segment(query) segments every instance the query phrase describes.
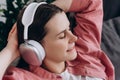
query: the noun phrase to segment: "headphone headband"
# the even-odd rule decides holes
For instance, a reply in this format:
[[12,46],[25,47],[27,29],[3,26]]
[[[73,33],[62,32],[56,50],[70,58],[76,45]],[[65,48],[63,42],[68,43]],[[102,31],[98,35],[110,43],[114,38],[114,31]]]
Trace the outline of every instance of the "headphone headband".
[[28,38],[28,28],[32,23],[33,22],[35,13],[38,7],[42,4],[48,4],[46,2],[34,3],[36,2],[29,4],[25,10],[22,17],[22,23],[24,26],[24,40],[27,40]]

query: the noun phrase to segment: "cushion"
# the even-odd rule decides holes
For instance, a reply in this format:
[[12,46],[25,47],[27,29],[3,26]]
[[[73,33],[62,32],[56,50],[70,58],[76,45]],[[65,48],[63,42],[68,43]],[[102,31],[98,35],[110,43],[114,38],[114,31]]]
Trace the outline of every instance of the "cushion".
[[114,18],[104,22],[103,24],[102,37],[102,42],[101,46],[103,50],[108,56],[112,62],[115,68],[116,79],[114,80],[120,80],[120,17],[116,17],[118,18]]

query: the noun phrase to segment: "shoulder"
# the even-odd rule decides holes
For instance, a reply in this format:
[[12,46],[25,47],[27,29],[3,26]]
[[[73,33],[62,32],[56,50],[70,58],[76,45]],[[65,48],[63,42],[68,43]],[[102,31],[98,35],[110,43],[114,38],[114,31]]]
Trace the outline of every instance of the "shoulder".
[[3,80],[41,80],[38,76],[34,74],[29,71],[19,68],[15,67],[9,67],[6,72],[3,78]]

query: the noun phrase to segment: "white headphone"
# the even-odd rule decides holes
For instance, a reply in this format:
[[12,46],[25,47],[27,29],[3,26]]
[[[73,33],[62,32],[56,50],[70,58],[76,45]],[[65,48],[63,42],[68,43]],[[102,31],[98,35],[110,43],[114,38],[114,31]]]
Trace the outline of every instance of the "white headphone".
[[46,2],[36,3],[35,2],[30,4],[29,4],[25,10],[22,17],[22,23],[24,26],[24,38],[25,42],[21,44],[19,48],[21,56],[22,56],[25,61],[29,64],[39,66],[41,65],[43,60],[45,57],[45,51],[41,44],[38,42],[34,40],[28,40],[28,29],[31,24],[32,24],[34,17],[36,11],[38,7],[42,4],[46,4]]

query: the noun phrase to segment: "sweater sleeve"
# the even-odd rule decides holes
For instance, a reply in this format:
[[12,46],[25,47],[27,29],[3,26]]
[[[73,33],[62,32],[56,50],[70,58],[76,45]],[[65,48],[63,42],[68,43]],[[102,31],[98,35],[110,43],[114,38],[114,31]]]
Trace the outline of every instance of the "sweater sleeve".
[[[85,48],[82,50],[88,52],[88,50],[86,50],[91,48],[88,47],[92,46],[90,47],[94,47],[91,49],[93,51],[93,49],[94,48],[100,48],[101,37],[102,25],[103,19],[103,15],[102,0],[73,0],[72,4],[69,10],[70,12],[74,12],[76,13],[75,18],[76,18],[76,22],[77,26],[74,28],[74,32],[77,37],[78,35],[78,41],[75,43],[79,46],[83,45]],[[80,42],[83,41],[83,44]]]
[[[96,58],[100,59],[101,63],[102,64],[104,65],[106,70],[105,72],[108,78],[110,78],[107,80],[114,80],[114,69],[112,64],[107,56],[102,52],[100,51],[102,51],[100,46],[101,42],[102,23],[103,21],[103,9],[102,0],[71,0],[73,1],[69,10],[69,12],[75,12],[76,26],[74,29],[74,33],[78,38],[77,42],[76,43],[76,48],[78,55],[76,60],[71,63],[73,64],[72,65],[76,64],[74,62],[76,61],[77,63],[77,64],[82,65],[82,59],[84,63],[84,61],[88,61],[89,63],[89,60],[87,60],[87,57],[86,57],[81,56],[84,55],[84,54],[90,57],[88,57],[88,58]],[[94,59],[94,61],[92,61],[90,62],[95,62],[95,61],[96,60]],[[100,52],[102,53],[99,53]],[[103,57],[105,58],[102,58]]]
[[9,67],[4,76],[2,80],[44,80],[34,74],[26,70],[20,69],[13,67]]

